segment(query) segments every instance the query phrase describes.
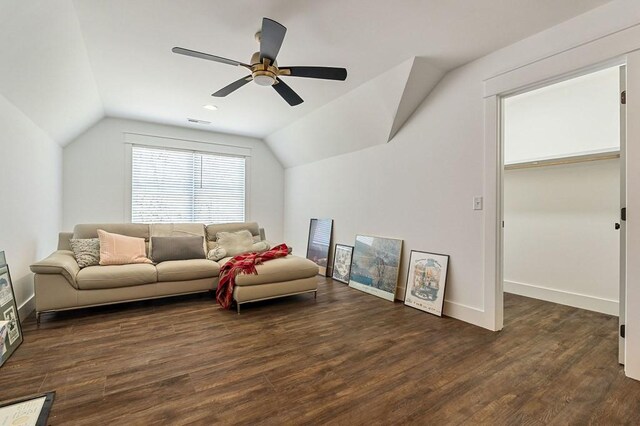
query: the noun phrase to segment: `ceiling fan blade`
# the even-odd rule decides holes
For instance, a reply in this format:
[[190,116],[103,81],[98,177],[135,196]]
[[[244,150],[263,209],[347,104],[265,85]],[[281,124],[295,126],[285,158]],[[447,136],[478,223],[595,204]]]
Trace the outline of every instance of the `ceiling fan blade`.
[[289,105],[294,106],[298,105],[305,101],[292,89],[281,80],[277,77],[277,83],[272,86],[284,99]]
[[260,60],[262,61],[265,57],[271,60],[271,62],[275,61],[284,39],[287,30],[286,27],[275,21],[265,17],[262,23],[260,47]]
[[212,96],[217,97],[224,97],[228,95],[236,90],[240,88],[252,80],[252,76],[250,75],[238,80],[228,85],[223,88],[212,94]]
[[[345,81],[347,77],[347,70],[344,68],[322,67],[309,67],[303,66],[299,67],[281,67],[280,70],[285,72],[280,75],[299,77]],[[290,73],[286,74],[287,69]]]
[[250,65],[246,64],[233,60],[209,54],[192,50],[179,47],[172,48],[172,52],[179,54],[213,61],[225,64],[237,66],[242,66],[251,69]]

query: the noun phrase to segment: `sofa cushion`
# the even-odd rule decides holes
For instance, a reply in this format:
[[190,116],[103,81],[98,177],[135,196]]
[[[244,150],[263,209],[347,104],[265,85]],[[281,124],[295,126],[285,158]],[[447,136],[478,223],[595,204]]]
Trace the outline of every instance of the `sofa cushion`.
[[100,241],[100,265],[116,265],[146,263],[153,263],[146,256],[145,240],[143,238],[133,237],[117,234],[107,232],[100,229],[98,231],[98,237]]
[[238,247],[227,248],[230,247],[217,242],[211,242],[211,248],[208,253],[207,258],[214,261],[218,261],[223,258],[235,256],[240,254],[258,252],[256,253],[261,253],[270,249],[269,243],[265,241],[260,241],[251,244],[250,246],[245,246],[238,250]]
[[217,234],[220,232],[236,232],[244,230],[248,230],[252,234],[253,242],[257,242],[262,240],[258,223],[254,222],[244,222],[240,223],[212,224],[206,226],[207,252],[215,248],[215,243],[217,239]]
[[158,281],[162,282],[173,281],[182,281],[206,278],[213,278],[219,276],[220,265],[213,261],[205,259],[190,259],[186,260],[167,261],[159,263],[156,267],[158,276]]
[[89,266],[80,270],[76,277],[76,281],[80,290],[116,288],[153,283],[157,282],[157,275],[156,266],[149,264],[130,264],[124,265]]
[[[319,273],[318,265],[307,259],[295,256],[289,255],[285,257],[269,260],[260,265],[256,265],[257,275],[249,274],[240,274],[236,276],[236,285],[241,286],[246,286],[287,281],[313,277]],[[218,261],[221,266],[230,260],[231,256]]]
[[99,265],[100,255],[100,248],[99,239],[95,238],[89,239],[70,239],[69,242],[79,267],[82,268],[89,266],[94,266]]
[[151,240],[151,258],[157,263],[176,260],[199,259],[205,259],[205,254],[203,248],[203,236],[157,237],[152,235]]
[[160,223],[158,224],[150,224],[149,227],[150,237],[149,252],[153,253],[153,237],[195,237],[202,236],[202,247],[203,253],[206,253],[207,249],[205,227],[202,223]]
[[260,236],[260,231],[259,226],[257,222],[243,222],[239,223],[211,224],[206,226],[206,233],[208,241],[217,241],[217,234],[220,232],[236,232],[244,230],[248,230],[253,236]]
[[254,243],[251,233],[247,230],[243,230],[236,232],[219,232],[216,236],[216,241],[220,247],[224,248],[227,253],[227,256],[234,256],[238,254],[245,253],[249,251]]

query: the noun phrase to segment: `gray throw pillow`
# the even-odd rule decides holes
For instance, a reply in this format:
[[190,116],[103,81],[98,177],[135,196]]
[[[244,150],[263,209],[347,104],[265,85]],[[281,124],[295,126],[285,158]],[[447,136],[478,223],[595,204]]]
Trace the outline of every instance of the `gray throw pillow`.
[[151,245],[152,249],[151,258],[156,263],[172,260],[204,259],[205,255],[202,236],[191,236],[187,237],[151,237]]
[[70,244],[76,260],[80,268],[99,265],[100,257],[100,244],[98,238],[93,238],[91,239],[70,239]]

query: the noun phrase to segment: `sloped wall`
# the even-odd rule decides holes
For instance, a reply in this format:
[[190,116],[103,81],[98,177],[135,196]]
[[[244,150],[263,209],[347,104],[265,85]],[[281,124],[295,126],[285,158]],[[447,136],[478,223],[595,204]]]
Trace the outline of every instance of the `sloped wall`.
[[439,69],[431,64],[427,58],[412,57],[364,84],[268,136],[266,141],[285,167],[292,167],[347,153],[364,149],[391,141],[423,100],[442,77],[444,73]]
[[102,105],[72,0],[38,1],[5,0],[0,3],[0,92],[53,140],[63,146],[104,116]]

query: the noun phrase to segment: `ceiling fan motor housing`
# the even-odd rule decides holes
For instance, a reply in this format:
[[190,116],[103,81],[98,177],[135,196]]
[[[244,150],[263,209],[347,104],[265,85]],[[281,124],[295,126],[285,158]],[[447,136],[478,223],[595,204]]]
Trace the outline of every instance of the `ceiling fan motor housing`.
[[252,55],[251,62],[252,76],[255,83],[262,86],[273,86],[279,73],[276,60],[273,64],[269,64],[269,62],[265,57],[265,62],[260,62],[260,52],[256,52]]

